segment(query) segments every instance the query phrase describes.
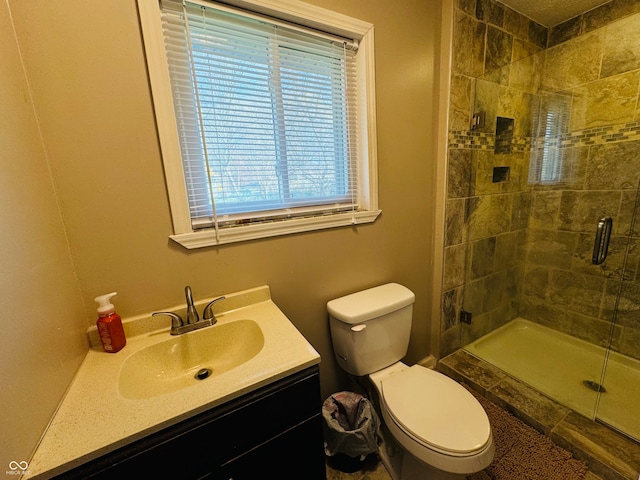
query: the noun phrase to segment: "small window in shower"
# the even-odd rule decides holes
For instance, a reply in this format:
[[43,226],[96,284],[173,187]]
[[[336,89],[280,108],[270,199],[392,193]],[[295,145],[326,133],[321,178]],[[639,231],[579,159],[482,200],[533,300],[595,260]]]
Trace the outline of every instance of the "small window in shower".
[[542,149],[542,159],[539,179],[541,183],[553,183],[560,180],[560,172],[561,166],[559,138],[561,129],[560,120],[560,114],[551,110],[546,112],[546,117],[544,120],[544,143]]
[[564,158],[562,144],[562,134],[568,131],[569,101],[566,97],[555,96],[544,98],[541,103],[538,121],[537,137],[531,151],[532,159],[530,173],[530,183],[550,184],[562,181],[562,166]]

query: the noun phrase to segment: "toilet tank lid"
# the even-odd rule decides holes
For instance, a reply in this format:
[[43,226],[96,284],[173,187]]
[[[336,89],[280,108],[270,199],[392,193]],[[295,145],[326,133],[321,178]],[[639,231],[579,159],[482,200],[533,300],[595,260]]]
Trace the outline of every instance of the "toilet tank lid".
[[407,288],[397,283],[390,283],[358,292],[332,300],[327,303],[327,308],[331,316],[343,322],[350,324],[354,324],[370,320],[377,317],[393,312],[414,303],[415,299],[415,294]]

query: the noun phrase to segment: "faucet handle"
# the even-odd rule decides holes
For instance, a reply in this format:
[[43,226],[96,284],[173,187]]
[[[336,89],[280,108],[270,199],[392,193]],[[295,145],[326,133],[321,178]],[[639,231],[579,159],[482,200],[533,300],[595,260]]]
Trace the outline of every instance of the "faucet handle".
[[215,303],[226,298],[224,295],[213,300],[206,305],[203,310],[203,320],[210,321],[212,321],[212,324],[216,322],[212,307],[214,303]]
[[172,331],[184,325],[184,323],[182,319],[179,315],[172,312],[154,312],[151,316],[156,316],[163,315],[171,317],[172,321]]

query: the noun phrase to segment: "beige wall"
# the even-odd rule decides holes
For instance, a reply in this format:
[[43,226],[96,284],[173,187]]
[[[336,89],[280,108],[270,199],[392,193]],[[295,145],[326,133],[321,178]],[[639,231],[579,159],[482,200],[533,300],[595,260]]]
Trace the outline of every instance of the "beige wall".
[[0,85],[0,160],[3,164],[0,179],[0,221],[2,225],[2,241],[0,251],[0,316],[1,320],[0,353],[0,472],[7,470],[10,461],[22,462],[28,460],[43,430],[49,421],[87,349],[87,342],[83,333],[86,327],[82,302],[48,165],[15,37],[7,4],[0,1],[0,64],[3,70]]
[[[309,233],[188,252],[168,239],[172,228],[146,70],[135,0],[100,2],[93,0],[9,0],[32,88],[81,293],[86,309],[83,328],[94,322],[94,296],[116,290],[115,306],[124,317],[161,309],[181,302],[184,285],[191,285],[197,298],[269,284],[274,300],[322,355],[321,374],[323,396],[347,386],[344,375],[338,372],[333,361],[325,305],[331,298],[390,281],[400,282],[416,292],[414,323],[407,361],[414,362],[430,353],[431,275],[433,228],[435,152],[435,100],[434,71],[439,35],[439,0],[317,0],[309,2],[375,23],[379,166],[379,200],[383,214],[375,224]],[[41,328],[21,331],[32,343],[37,335],[47,336],[63,331],[69,344],[85,342],[77,323],[79,302],[66,279],[58,280],[57,263],[63,263],[71,273],[71,265],[48,176],[29,178],[16,196],[31,196],[55,211],[46,215],[51,230],[32,244],[34,249],[57,242],[62,244],[41,271],[32,270],[32,259],[15,257],[16,267],[36,277],[23,292],[13,285],[8,293],[21,293],[29,312],[44,310],[39,303],[44,291],[55,297],[42,303],[57,305],[57,311],[68,316],[60,326],[33,319]],[[42,172],[46,172],[46,162],[35,131],[27,139],[3,138],[0,148],[31,148]],[[2,361],[21,373],[26,370],[6,356]],[[50,395],[52,401],[60,398],[62,382]],[[9,93],[15,103],[22,102],[22,92]],[[37,210],[29,224],[34,226],[43,214]],[[50,368],[58,375],[56,359]],[[32,428],[42,430],[45,424],[40,422]],[[21,181],[18,172],[11,182]]]

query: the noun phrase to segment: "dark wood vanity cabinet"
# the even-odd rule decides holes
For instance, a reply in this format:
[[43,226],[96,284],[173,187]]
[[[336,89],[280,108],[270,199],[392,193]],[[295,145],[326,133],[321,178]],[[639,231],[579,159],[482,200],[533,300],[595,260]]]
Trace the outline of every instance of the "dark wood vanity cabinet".
[[61,475],[56,479],[117,479],[126,478],[238,480],[254,480],[264,478],[319,480],[326,480],[324,459],[319,377],[318,367],[314,366],[160,431]]

